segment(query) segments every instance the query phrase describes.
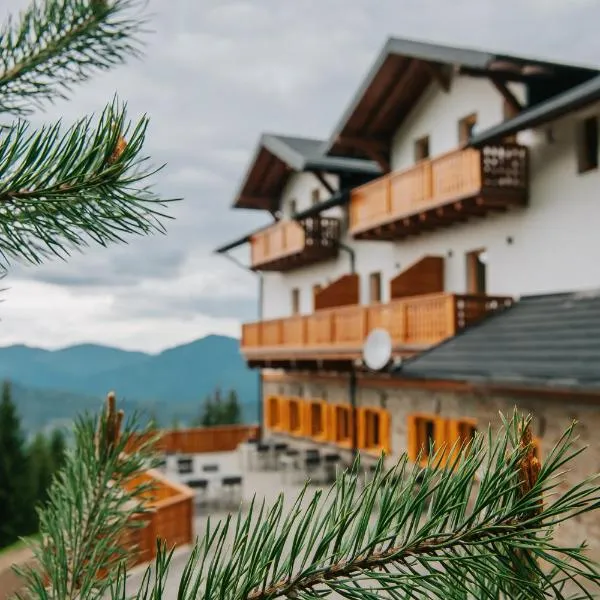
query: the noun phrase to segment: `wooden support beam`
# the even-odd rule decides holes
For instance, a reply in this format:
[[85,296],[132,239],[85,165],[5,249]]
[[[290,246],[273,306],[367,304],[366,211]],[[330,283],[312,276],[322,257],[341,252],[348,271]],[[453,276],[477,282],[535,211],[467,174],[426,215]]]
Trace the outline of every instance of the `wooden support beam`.
[[398,108],[402,98],[410,87],[414,84],[415,78],[418,73],[423,67],[423,62],[416,60],[411,60],[408,66],[403,72],[393,90],[389,94],[383,103],[372,116],[369,122],[369,127],[376,128],[382,123],[386,123],[390,117],[390,114],[397,114]]
[[506,101],[510,107],[515,113],[519,113],[523,110],[523,106],[521,104],[514,95],[508,88],[505,82],[491,75],[490,80]]
[[451,83],[451,78],[447,71],[444,70],[442,66],[436,63],[432,63],[427,61],[422,61],[426,69],[430,72],[433,77],[440,85],[445,92],[449,92]]
[[314,171],[313,174],[325,189],[332,195],[335,193],[335,190],[331,184],[327,181],[323,172],[319,171]]

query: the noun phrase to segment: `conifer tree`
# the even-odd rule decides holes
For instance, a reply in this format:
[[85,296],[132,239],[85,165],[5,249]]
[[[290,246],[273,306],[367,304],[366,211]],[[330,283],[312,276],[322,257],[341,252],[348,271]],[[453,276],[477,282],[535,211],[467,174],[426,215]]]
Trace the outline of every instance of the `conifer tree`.
[[54,472],[54,468],[53,459],[50,446],[47,439],[42,433],[38,433],[34,438],[29,447],[28,454],[30,468],[31,488],[35,505],[46,503],[47,495]]
[[62,430],[56,427],[52,432],[50,439],[50,453],[53,473],[61,469],[65,462],[66,450],[66,443],[65,436]]
[[233,425],[238,424],[242,421],[241,413],[241,409],[236,391],[232,389],[229,392],[223,407],[223,416],[221,420],[221,424],[228,425]]
[[29,463],[25,446],[24,437],[16,407],[11,398],[11,387],[9,382],[5,381],[2,385],[2,393],[0,401],[0,548],[16,541],[20,536],[31,533],[34,529],[33,523],[34,518],[32,496],[29,477]]

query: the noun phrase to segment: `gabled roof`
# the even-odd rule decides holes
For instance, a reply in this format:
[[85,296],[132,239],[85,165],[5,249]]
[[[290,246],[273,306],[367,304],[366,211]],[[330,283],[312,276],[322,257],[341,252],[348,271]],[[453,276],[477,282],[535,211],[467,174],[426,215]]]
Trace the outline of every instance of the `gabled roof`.
[[274,211],[278,209],[281,194],[290,173],[309,171],[338,174],[344,173],[373,176],[381,175],[381,169],[375,162],[351,157],[329,156],[324,153],[324,141],[320,140],[266,133],[262,135],[233,204],[237,208],[259,209]]
[[479,147],[518,132],[543,125],[574,111],[579,110],[595,102],[600,101],[600,75],[529,109],[524,110],[515,117],[479,133],[469,140],[470,146]]
[[393,134],[410,112],[430,83],[437,80],[440,85],[447,87],[455,71],[477,77],[489,77],[502,84],[512,81],[525,82],[529,89],[529,104],[536,103],[595,76],[599,71],[588,67],[572,66],[534,59],[478,50],[429,43],[406,39],[390,38],[385,45],[354,96],[327,143],[327,153],[374,157],[378,153],[384,155],[389,149],[389,143]]
[[467,329],[430,350],[406,361],[396,372],[398,377],[424,380],[454,380],[485,384],[496,384],[520,387],[541,387],[555,389],[600,390],[600,290],[585,292],[525,297],[500,313],[493,314],[479,324]]

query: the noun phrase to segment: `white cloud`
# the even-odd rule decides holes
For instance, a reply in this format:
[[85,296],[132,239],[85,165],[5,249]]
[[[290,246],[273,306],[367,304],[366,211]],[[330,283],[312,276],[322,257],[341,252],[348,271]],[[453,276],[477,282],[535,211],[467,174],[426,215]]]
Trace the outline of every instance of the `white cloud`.
[[198,314],[191,318],[181,317],[175,311],[171,316],[156,318],[121,318],[113,312],[115,297],[113,293],[74,294],[64,287],[30,281],[12,281],[9,290],[3,293],[4,302],[0,306],[2,321],[0,325],[2,345],[21,343],[49,348],[56,348],[87,341],[112,345],[134,350],[158,351],[185,341],[190,341],[212,333],[239,336],[240,324],[236,318],[213,318]]
[[[146,58],[132,61],[111,73],[103,73],[73,92],[70,102],[60,102],[35,117],[35,123],[63,116],[67,123],[93,110],[99,111],[115,92],[128,102],[132,119],[146,112],[150,118],[146,149],[154,164],[169,163],[157,177],[157,186],[166,196],[187,198],[169,210],[179,219],[168,223],[168,236],[129,240],[129,245],[106,249],[91,247],[65,264],[55,261],[41,267],[13,268],[5,303],[0,304],[0,344],[19,342],[52,347],[85,340],[155,350],[211,332],[238,333],[240,316],[251,312],[256,294],[256,278],[212,255],[212,248],[251,231],[268,220],[264,215],[230,210],[232,196],[262,130],[327,136],[387,37],[395,35],[585,63],[599,63],[600,39],[596,31],[600,5],[593,0],[507,0],[503,3],[486,0],[313,0],[202,0],[149,0],[155,33],[146,38]],[[0,19],[26,6],[30,0],[3,0],[0,7]]]

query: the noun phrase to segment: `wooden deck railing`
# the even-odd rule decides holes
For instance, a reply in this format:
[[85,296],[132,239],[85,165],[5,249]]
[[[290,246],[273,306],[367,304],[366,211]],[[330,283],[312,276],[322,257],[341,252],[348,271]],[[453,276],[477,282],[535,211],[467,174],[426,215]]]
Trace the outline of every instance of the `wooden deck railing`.
[[165,430],[156,433],[142,434],[132,437],[127,447],[128,452],[133,450],[137,442],[142,441],[144,437],[160,435],[156,450],[167,453],[196,453],[223,452],[235,450],[240,443],[258,435],[258,425],[230,425],[172,430]]
[[455,334],[461,329],[479,320],[489,312],[508,305],[512,302],[510,298],[486,296],[436,293],[395,300],[387,304],[349,306],[317,311],[310,315],[244,324],[242,330],[241,352],[250,352],[265,349],[312,349],[316,351],[327,349],[360,349],[369,332],[375,328],[384,328],[389,332],[395,346],[426,346],[437,343]]
[[145,526],[128,530],[123,541],[123,546],[130,551],[132,565],[148,562],[156,557],[156,545],[157,539],[164,540],[169,548],[178,545],[184,545],[192,543],[194,536],[193,520],[194,514],[194,492],[187,487],[169,480],[156,470],[148,470],[138,475],[127,487],[133,488],[141,484],[150,484],[152,487],[143,493],[142,498],[147,504],[148,512],[138,518]]
[[456,150],[430,160],[423,161],[408,169],[391,173],[355,189],[351,192],[350,213],[350,233],[357,233],[401,219],[410,217],[432,208],[488,192],[493,193],[500,191],[526,191],[528,183],[527,148],[514,144],[502,144],[485,147],[481,150],[471,149]]
[[337,244],[340,233],[340,225],[339,220],[325,217],[306,218],[302,221],[282,220],[254,235],[251,240],[251,264],[253,268],[264,267],[271,264],[284,270],[293,263],[283,262],[288,258],[305,259],[304,263],[318,260],[321,255],[325,258],[330,256],[337,251]]
[[276,258],[302,251],[305,245],[305,233],[303,228],[297,221],[280,221],[272,226],[254,235],[251,241],[251,257],[252,265],[255,266]]

